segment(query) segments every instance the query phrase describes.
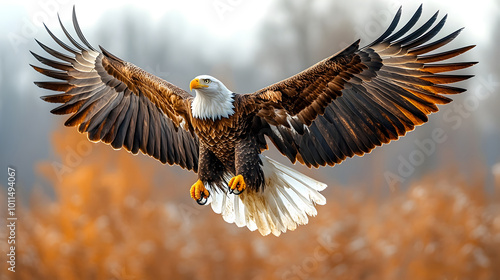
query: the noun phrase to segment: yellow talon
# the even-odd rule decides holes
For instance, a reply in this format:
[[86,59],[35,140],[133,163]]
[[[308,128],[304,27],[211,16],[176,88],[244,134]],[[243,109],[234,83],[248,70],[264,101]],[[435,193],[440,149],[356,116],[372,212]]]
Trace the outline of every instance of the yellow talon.
[[229,183],[230,193],[233,193],[237,195],[241,193],[246,188],[246,184],[242,175],[238,175],[230,179]]
[[209,191],[206,189],[202,181],[198,180],[195,184],[193,184],[190,190],[191,197],[199,204],[202,205],[206,204],[207,200],[210,195]]

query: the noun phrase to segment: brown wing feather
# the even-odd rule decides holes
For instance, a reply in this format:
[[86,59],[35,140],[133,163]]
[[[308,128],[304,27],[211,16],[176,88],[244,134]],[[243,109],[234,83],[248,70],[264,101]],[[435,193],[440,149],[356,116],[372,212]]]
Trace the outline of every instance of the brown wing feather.
[[459,93],[466,90],[443,85],[469,79],[471,75],[435,74],[471,67],[475,62],[430,64],[426,63],[442,61],[458,55],[475,46],[470,46],[432,55],[423,55],[447,44],[459,34],[461,29],[432,43],[425,44],[437,34],[445,23],[446,16],[431,28],[437,18],[437,13],[419,28],[403,37],[413,27],[421,16],[421,5],[410,21],[397,32],[393,33],[399,21],[401,14],[401,8],[386,32],[371,44],[360,49],[358,41],[340,52],[322,61],[298,74],[247,96],[247,105],[256,113],[255,123],[263,134],[268,135],[277,148],[293,162],[298,161],[309,166],[333,165],[342,161],[346,158],[370,152],[375,147],[399,138],[416,126],[428,121],[427,115],[438,110],[436,105],[449,103],[451,99],[442,95]]
[[176,164],[196,172],[198,165],[198,140],[192,128],[189,112],[191,97],[187,92],[147,72],[132,64],[122,60],[101,48],[102,52],[97,51],[85,40],[79,26],[73,9],[73,22],[77,34],[84,46],[72,38],[61,23],[64,32],[74,47],[68,45],[61,41],[48,30],[50,36],[62,47],[70,52],[72,57],[52,49],[37,41],[44,50],[61,61],[52,60],[33,53],[37,60],[55,69],[49,69],[33,66],[35,70],[45,75],[63,81],[35,82],[39,87],[64,93],[45,96],[41,98],[48,102],[64,104],[50,111],[55,114],[72,114],[65,123],[66,126],[77,126],[80,133],[86,133],[91,141],[103,141],[118,150],[122,147],[135,154],[141,151],[165,163]]

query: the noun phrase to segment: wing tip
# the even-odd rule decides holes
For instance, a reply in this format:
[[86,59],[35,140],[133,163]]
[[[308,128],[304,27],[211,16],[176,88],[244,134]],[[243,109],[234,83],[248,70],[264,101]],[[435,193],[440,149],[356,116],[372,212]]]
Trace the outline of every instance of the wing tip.
[[[46,75],[46,72],[50,70],[46,69],[45,69],[37,66],[30,63],[29,66],[30,66],[36,71],[42,74]],[[36,85],[36,82],[35,83]]]
[[124,61],[111,53],[105,49],[100,45],[99,46],[99,47],[102,53],[105,57],[110,58],[114,60],[119,61],[123,63]]
[[418,8],[416,12],[420,12],[421,13],[423,9],[423,3],[421,3]]
[[83,34],[79,25],[76,14],[76,9],[74,4],[73,6],[72,16],[73,26],[74,28],[77,34],[77,35],[83,44],[91,50],[97,52],[97,51],[88,41]]

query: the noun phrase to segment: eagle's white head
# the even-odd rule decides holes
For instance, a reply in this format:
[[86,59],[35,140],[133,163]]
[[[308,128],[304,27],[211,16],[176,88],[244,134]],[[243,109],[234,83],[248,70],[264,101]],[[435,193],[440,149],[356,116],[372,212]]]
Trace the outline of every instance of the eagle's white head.
[[228,89],[224,84],[217,79],[208,75],[199,75],[190,82],[190,89],[195,91],[196,95],[191,105],[192,113],[193,117],[201,119],[210,119],[214,120],[226,118],[234,114],[234,93]]

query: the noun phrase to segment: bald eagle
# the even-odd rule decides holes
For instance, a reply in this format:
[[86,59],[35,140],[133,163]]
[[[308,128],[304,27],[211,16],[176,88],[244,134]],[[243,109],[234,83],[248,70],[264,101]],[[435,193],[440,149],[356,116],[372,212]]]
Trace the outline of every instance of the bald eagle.
[[37,41],[43,50],[59,60],[46,58],[32,52],[35,58],[52,70],[31,65],[36,71],[61,81],[34,82],[41,88],[61,92],[41,97],[44,101],[63,104],[51,111],[55,114],[70,114],[65,126],[77,126],[79,132],[86,133],[90,141],[107,143],[115,149],[123,148],[134,154],[141,152],[170,165],[176,164],[199,175],[190,190],[191,197],[201,205],[211,203],[214,212],[221,214],[227,222],[258,231],[263,235],[273,234],[277,236],[308,222],[308,216],[317,215],[316,204],[322,205],[327,202],[320,192],[327,186],[260,153],[268,148],[268,140],[293,163],[299,162],[309,167],[315,167],[338,164],[348,157],[360,156],[383,144],[399,138],[428,120],[427,115],[438,111],[437,104],[447,104],[452,100],[444,95],[462,93],[464,89],[445,85],[468,79],[472,75],[439,74],[472,66],[475,62],[435,63],[460,55],[475,46],[468,46],[443,52],[428,54],[450,42],[460,33],[460,29],[438,40],[428,43],[444,26],[446,15],[436,25],[437,13],[411,33],[422,13],[421,5],[408,22],[395,32],[401,16],[401,7],[386,31],[372,43],[364,47],[359,46],[359,40],[337,53],[293,76],[250,94],[236,94],[214,77],[203,75],[194,78],[189,85],[195,95],[151,74],[105,50],[92,47],[82,34],[73,7],[73,25],[80,42],[74,39],[60,21],[62,30],[71,44],[61,41],[46,27],[47,32],[69,55],[53,49]]

